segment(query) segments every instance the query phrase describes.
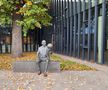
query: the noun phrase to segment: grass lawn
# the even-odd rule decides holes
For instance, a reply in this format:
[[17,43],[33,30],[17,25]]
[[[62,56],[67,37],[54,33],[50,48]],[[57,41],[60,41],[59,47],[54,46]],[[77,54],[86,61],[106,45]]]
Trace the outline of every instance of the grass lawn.
[[[28,53],[23,53],[22,57],[16,58],[12,58],[10,54],[0,54],[0,70],[11,70],[12,68],[12,62],[16,61],[17,60],[22,60],[20,61],[29,60],[36,60],[36,52],[26,52]],[[89,70],[97,70],[94,68],[92,68],[88,66],[74,62],[73,61],[65,60],[56,55],[53,54],[51,57],[51,60],[57,61],[61,62],[60,63],[61,70],[74,70],[78,71]]]

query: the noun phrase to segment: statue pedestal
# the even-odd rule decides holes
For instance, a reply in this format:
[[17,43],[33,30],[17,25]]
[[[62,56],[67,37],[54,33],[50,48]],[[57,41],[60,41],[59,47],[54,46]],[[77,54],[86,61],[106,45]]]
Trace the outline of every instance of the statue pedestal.
[[[13,71],[16,72],[29,72],[33,73],[38,72],[39,68],[36,61],[15,61],[15,63],[14,61],[12,65],[13,67]],[[56,72],[60,72],[60,63],[59,62],[51,61],[50,60],[48,68],[48,72],[52,72],[50,73]],[[44,68],[44,63],[42,63],[41,65],[41,69],[43,72]]]

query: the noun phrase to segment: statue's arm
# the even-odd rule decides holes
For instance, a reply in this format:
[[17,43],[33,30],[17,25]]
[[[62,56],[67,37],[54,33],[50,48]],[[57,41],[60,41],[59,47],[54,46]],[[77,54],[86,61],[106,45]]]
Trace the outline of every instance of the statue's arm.
[[39,59],[39,49],[38,47],[37,56],[38,61]]

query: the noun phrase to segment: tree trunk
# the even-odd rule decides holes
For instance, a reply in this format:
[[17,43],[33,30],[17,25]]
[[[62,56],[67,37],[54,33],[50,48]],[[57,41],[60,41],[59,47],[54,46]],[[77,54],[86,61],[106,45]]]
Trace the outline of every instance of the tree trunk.
[[11,49],[12,53],[13,58],[14,57],[18,57],[22,55],[22,30],[21,26],[17,25],[16,20],[18,20],[22,17],[21,16],[14,14],[13,17],[12,32],[12,51]]

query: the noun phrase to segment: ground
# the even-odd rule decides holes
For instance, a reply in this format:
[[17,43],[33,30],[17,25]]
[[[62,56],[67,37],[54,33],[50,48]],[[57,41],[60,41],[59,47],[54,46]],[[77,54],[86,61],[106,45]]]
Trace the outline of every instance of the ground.
[[[104,73],[100,71],[65,71],[58,73],[49,73],[48,77],[47,78],[43,77],[43,75],[38,76],[36,73],[14,73],[11,71],[0,71],[0,90],[108,90],[108,74]],[[22,88],[24,89],[21,89]]]
[[0,73],[0,90],[108,90],[108,67],[103,65],[95,64],[97,63],[92,63],[80,60],[73,58],[67,56],[59,55],[62,59],[63,58],[67,60],[67,59],[78,62],[79,63],[84,64],[97,69],[98,70],[82,71],[71,71],[73,70],[66,71],[62,71],[59,73],[49,73],[47,78],[42,75],[38,76],[37,73],[16,73],[12,71],[8,70],[1,70]]

